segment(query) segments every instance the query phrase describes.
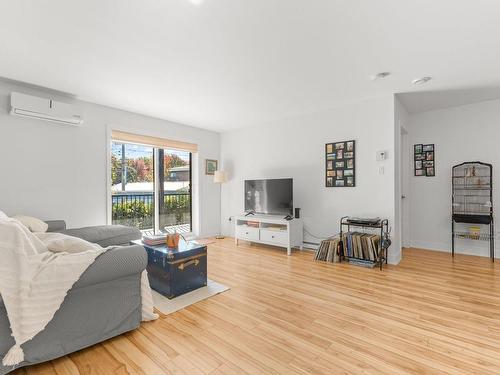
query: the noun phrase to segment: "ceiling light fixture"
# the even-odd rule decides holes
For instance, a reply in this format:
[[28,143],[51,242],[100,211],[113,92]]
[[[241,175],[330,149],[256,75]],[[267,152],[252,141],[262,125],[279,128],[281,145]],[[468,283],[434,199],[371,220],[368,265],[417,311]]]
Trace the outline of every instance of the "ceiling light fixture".
[[424,84],[431,80],[433,78],[431,77],[425,76],[427,77],[423,77],[415,79],[411,82],[414,84],[421,85],[419,84]]
[[383,79],[387,77],[392,73],[389,72],[380,72],[370,77],[370,79],[374,81],[376,80]]

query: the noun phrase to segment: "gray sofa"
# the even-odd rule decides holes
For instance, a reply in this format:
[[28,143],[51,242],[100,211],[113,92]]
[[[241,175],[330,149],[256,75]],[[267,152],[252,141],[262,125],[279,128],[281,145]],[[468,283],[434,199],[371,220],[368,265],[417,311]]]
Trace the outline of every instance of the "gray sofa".
[[[147,264],[147,256],[142,246],[125,246],[110,250],[100,256],[96,260],[82,275],[80,279],[69,292],[61,307],[47,327],[30,341],[24,344],[25,361],[17,368],[54,359],[95,344],[134,329],[141,324],[141,274]],[[67,230],[64,221],[49,221],[49,231],[64,233],[98,243],[102,246],[127,245],[129,241],[141,238],[141,232],[136,229],[122,226],[101,226]],[[14,343],[3,301],[0,300],[0,359],[2,358]],[[3,367],[0,360],[0,375],[6,374],[16,368]]]

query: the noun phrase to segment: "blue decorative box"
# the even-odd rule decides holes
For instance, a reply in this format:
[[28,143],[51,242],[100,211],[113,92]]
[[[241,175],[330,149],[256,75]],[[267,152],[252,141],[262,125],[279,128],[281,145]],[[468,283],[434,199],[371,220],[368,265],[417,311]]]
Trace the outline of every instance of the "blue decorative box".
[[200,245],[195,242],[191,242],[180,241],[178,248],[170,248],[165,245],[152,246],[144,244],[140,239],[132,243],[142,245],[148,253],[148,264],[147,269],[151,288],[170,299],[207,285],[207,247]]

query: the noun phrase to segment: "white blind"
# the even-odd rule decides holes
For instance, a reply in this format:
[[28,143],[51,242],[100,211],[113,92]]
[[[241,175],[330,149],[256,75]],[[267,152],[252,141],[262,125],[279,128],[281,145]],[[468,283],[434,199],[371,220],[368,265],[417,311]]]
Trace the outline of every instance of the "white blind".
[[128,143],[138,144],[152,146],[158,148],[169,149],[184,150],[182,151],[197,152],[198,150],[198,145],[191,143],[156,137],[135,134],[118,130],[112,130],[112,140],[117,141]]

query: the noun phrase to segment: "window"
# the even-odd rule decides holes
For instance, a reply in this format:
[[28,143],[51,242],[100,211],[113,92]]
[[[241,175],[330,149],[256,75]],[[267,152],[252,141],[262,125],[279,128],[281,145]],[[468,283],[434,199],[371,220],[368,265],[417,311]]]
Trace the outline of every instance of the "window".
[[192,181],[191,177],[192,157],[191,152],[129,143],[118,140],[113,140],[111,146],[111,181],[112,223],[134,226],[142,230],[160,232],[192,232],[192,198],[191,191]]
[[191,152],[163,149],[158,149],[159,161],[159,171],[158,180],[164,182],[159,185],[159,196],[162,197],[159,201],[159,226],[167,231],[191,232],[191,167]]

